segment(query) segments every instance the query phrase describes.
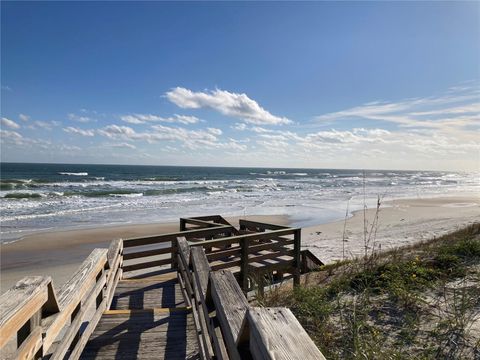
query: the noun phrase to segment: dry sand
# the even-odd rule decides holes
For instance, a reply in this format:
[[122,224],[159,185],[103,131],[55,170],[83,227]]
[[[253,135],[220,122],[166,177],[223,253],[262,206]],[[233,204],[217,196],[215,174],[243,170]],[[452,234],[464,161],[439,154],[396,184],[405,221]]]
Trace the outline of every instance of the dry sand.
[[[57,288],[68,279],[79,265],[95,247],[107,247],[112,239],[137,237],[178,231],[178,223],[131,225],[33,234],[13,243],[1,245],[1,293],[25,276],[32,275],[50,275],[54,279],[54,283]],[[480,198],[478,194],[468,196],[425,199],[410,199],[389,201],[381,205],[379,215],[379,223],[375,240],[377,248],[388,249],[441,235],[480,220]],[[302,245],[313,252],[323,261],[327,263],[342,258],[342,245],[345,244],[345,256],[349,257],[363,254],[364,248],[363,234],[364,224],[363,211],[356,212],[346,222],[345,242],[342,241],[344,220],[302,229]],[[247,219],[288,225],[289,221],[288,216],[248,216]],[[371,209],[365,213],[369,225],[375,216],[375,210]],[[228,218],[234,225],[238,225],[238,218]]]
[[[375,239],[375,248],[385,250],[440,236],[472,223],[480,221],[480,197],[477,193],[472,195],[422,199],[406,199],[389,201],[381,204],[378,214],[378,223],[376,235],[372,235],[371,244]],[[345,247],[345,257],[364,255],[364,220],[363,211],[357,211],[345,222],[344,220],[302,229],[302,242],[303,248],[307,248],[323,261],[327,263],[342,259],[343,253],[343,243]],[[375,209],[366,210],[367,228],[369,232],[376,213]],[[342,241],[345,225],[345,241]]]

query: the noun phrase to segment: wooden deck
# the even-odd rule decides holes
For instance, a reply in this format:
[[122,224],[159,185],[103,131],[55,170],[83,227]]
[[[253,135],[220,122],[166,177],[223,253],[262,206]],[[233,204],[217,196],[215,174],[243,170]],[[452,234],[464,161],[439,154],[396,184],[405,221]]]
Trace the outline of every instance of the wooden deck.
[[46,359],[50,360],[103,359],[190,359],[215,360],[244,359],[267,360],[293,359],[304,360],[325,359],[321,353],[289,309],[251,307],[246,296],[261,293],[271,284],[282,281],[292,281],[297,286],[301,274],[321,265],[320,261],[309,252],[301,251],[300,229],[241,220],[238,230],[219,215],[180,219],[180,232],[139,238],[113,240],[108,249],[95,249],[66,283],[57,292],[50,277],[31,276],[23,279],[0,297],[0,348],[3,359]]
[[199,355],[196,329],[191,311],[186,305],[182,290],[175,271],[158,276],[121,280],[116,287],[110,310],[105,311],[81,354],[80,359],[170,359],[174,360],[187,359],[199,359]]

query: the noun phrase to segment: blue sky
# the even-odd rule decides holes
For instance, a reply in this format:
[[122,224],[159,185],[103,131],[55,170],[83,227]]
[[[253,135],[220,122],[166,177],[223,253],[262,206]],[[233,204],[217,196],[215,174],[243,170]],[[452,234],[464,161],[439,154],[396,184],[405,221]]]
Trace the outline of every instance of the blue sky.
[[470,170],[479,170],[480,78],[480,2],[320,2],[316,3],[232,2],[191,3],[136,2],[1,2],[2,161],[187,165]]

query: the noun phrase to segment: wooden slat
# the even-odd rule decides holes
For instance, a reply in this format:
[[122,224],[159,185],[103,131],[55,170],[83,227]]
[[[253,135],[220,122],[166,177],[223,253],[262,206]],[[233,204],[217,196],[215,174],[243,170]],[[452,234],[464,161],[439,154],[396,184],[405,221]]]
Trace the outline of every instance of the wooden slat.
[[224,225],[225,224],[214,223],[216,222],[211,222],[206,220],[202,220],[193,218],[180,218],[180,222],[181,221],[183,220],[185,224],[188,224],[199,225],[203,227],[216,227]]
[[234,246],[236,247],[229,248],[225,250],[224,249],[210,252],[206,255],[208,260],[211,261],[229,257],[232,256],[239,256],[241,253],[241,248],[238,246]]
[[156,249],[137,252],[135,252],[127,253],[123,254],[123,259],[126,260],[134,259],[138,258],[154,256],[164,254],[170,253],[172,248],[170,247],[166,247],[164,248]]
[[59,300],[61,307],[61,312],[51,317],[43,324],[44,332],[44,350],[48,350],[51,345],[56,339],[62,329],[68,322],[72,313],[91,288],[95,285],[97,276],[107,263],[107,249],[94,249],[87,259],[81,265],[77,271],[73,274],[72,278],[63,285],[59,292]]
[[18,282],[11,288],[4,293],[0,298],[0,348],[2,348],[8,341],[25,323],[41,309],[48,299],[48,286],[51,282],[51,277],[30,276],[32,277],[26,277]]
[[249,242],[255,240],[267,240],[277,236],[290,235],[294,234],[297,228],[290,228],[286,229],[276,230],[260,233],[255,233],[236,236],[228,237],[223,238],[219,239],[208,240],[200,242],[190,242],[190,246],[198,246],[209,247],[214,246],[219,247],[225,245],[236,243],[240,243],[244,239]]
[[248,307],[248,303],[241,289],[231,271],[222,270],[210,272],[211,290],[213,301],[215,305],[217,317],[219,321],[227,348],[230,356],[235,358],[238,357],[237,346],[240,339],[240,334]]
[[104,273],[90,293],[86,298],[80,309],[71,323],[68,328],[66,332],[63,336],[59,344],[50,358],[50,360],[58,360],[63,359],[70,346],[72,342],[79,332],[80,328],[84,321],[86,321],[85,317],[90,308],[94,303],[98,295],[103,288],[105,284],[106,280],[106,274]]
[[40,326],[36,326],[27,338],[17,350],[15,354],[15,360],[22,360],[33,359],[42,346],[42,329]]
[[111,269],[122,251],[123,247],[123,243],[122,239],[116,239],[111,242],[109,247],[108,249],[107,258],[109,265]]
[[180,256],[183,262],[185,269],[188,269],[190,260],[190,248],[188,243],[185,237],[178,237],[177,240],[177,249]]
[[[274,252],[270,252],[266,254],[262,254],[254,256],[249,256],[248,263],[256,262],[268,259],[274,259],[280,256],[294,256],[295,252],[294,250],[282,250]],[[249,254],[252,255],[254,254]]]
[[129,265],[124,265],[123,268],[123,272],[127,272],[137,270],[144,269],[152,267],[161,266],[165,265],[170,264],[172,260],[169,258],[166,259],[158,260]]
[[280,360],[284,359],[293,360],[325,360],[325,358],[290,310],[286,308],[253,308],[248,311],[248,325],[250,341],[250,350],[252,355],[255,360]]
[[147,245],[165,242],[170,242],[175,241],[177,237],[182,236],[188,239],[198,237],[207,237],[222,233],[232,228],[231,226],[225,225],[204,229],[187,230],[187,231],[157,235],[148,237],[138,238],[125,239],[123,242],[124,248]]
[[207,293],[208,283],[209,279],[210,267],[205,253],[202,248],[191,248],[191,259],[192,269],[195,277],[199,286],[199,290],[205,299]]
[[247,229],[254,228],[266,229],[273,230],[287,229],[290,227],[286,226],[278,225],[248,220],[243,219],[239,219],[239,223],[241,230],[243,227]]
[[240,260],[237,258],[233,259],[235,260],[225,262],[217,263],[211,265],[211,269],[214,271],[225,269],[241,265],[241,260]]

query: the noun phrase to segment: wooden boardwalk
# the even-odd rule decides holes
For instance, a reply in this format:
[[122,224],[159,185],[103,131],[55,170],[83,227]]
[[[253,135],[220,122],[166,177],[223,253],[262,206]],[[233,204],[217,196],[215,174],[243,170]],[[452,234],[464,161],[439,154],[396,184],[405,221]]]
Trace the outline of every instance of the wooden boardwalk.
[[289,309],[251,307],[247,295],[262,293],[268,285],[291,280],[297,286],[301,274],[321,265],[320,261],[307,251],[301,251],[300,229],[241,220],[238,230],[219,215],[180,219],[180,232],[139,238],[113,240],[108,249],[95,249],[68,281],[57,291],[49,277],[32,276],[23,279],[0,297],[0,347],[2,359],[162,359],[173,360],[272,359],[324,360],[323,356]]
[[80,359],[167,359],[200,359],[198,347],[196,330],[191,310],[186,304],[183,293],[178,280],[176,271],[159,276],[121,280],[116,287],[110,310],[105,311],[81,354]]

